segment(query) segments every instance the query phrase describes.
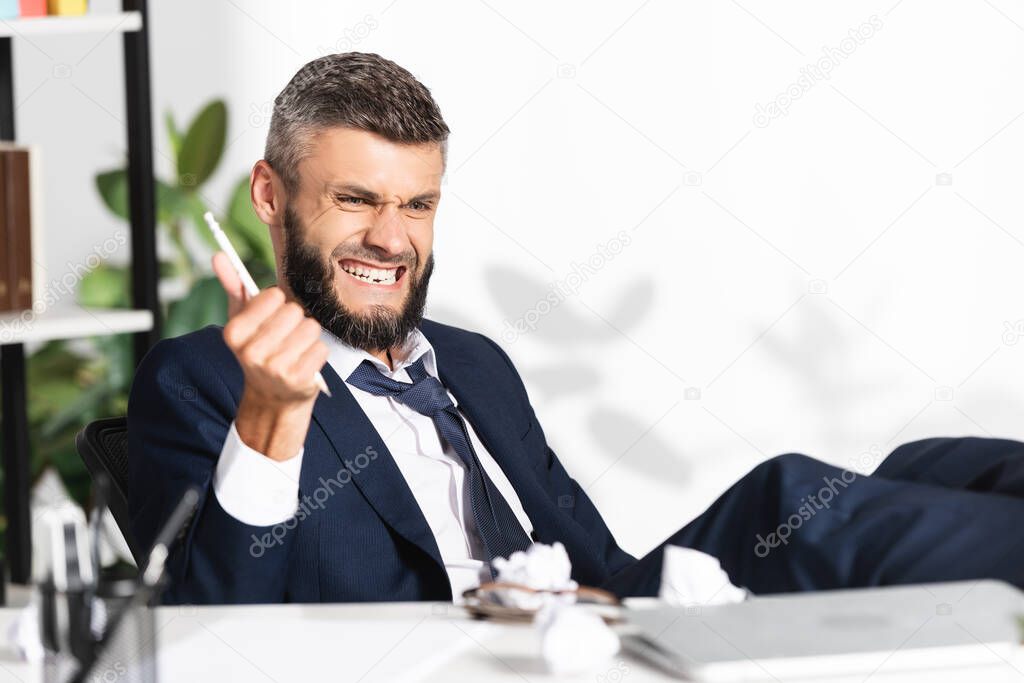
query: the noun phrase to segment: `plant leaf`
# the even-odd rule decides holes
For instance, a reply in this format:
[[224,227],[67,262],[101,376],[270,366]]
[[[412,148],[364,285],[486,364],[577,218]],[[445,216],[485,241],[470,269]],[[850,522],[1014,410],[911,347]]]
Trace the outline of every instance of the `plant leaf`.
[[103,263],[94,268],[83,277],[79,284],[77,291],[78,302],[85,306],[111,308],[128,308],[130,303],[129,282],[128,270],[124,267],[111,265]]
[[177,187],[169,185],[161,180],[156,180],[156,203],[159,223],[171,223],[177,216],[187,215],[191,198],[190,194]]
[[[119,169],[98,174],[95,179],[98,190],[105,204],[115,215],[124,220],[130,221],[130,213],[129,189],[127,175],[125,169]],[[155,180],[157,218],[159,222],[168,222],[173,216],[185,212],[189,200],[189,195],[179,189],[159,180]]]
[[167,133],[175,159],[176,160],[180,153],[182,142],[182,137],[181,133],[177,128],[172,112],[168,109],[165,113],[165,122]]
[[163,332],[165,337],[175,337],[201,328],[211,324],[225,324],[227,317],[227,297],[218,279],[213,275],[198,280],[186,296],[170,304]]
[[199,187],[210,177],[220,161],[225,145],[227,121],[227,109],[223,100],[214,100],[199,113],[190,125],[181,142],[180,152],[178,156],[178,185],[193,190]]
[[39,424],[76,398],[82,389],[76,379],[88,360],[73,351],[65,341],[50,341],[31,354],[26,361],[26,368],[28,384],[31,388],[28,405],[28,416],[31,425]]
[[123,168],[96,174],[95,180],[98,191],[108,209],[119,217],[125,220],[129,219],[128,185],[126,172]]
[[183,188],[172,186],[158,180],[157,186],[158,219],[161,224],[169,225],[181,220],[184,225],[193,224],[198,232],[199,240],[212,249],[218,248],[215,240],[206,225],[203,216],[207,209],[206,205],[200,196]]
[[50,415],[40,428],[40,435],[44,438],[53,437],[57,432],[71,424],[85,424],[77,419],[91,407],[105,400],[110,394],[119,388],[113,384],[111,376],[103,375],[93,384],[78,392],[77,396],[71,401],[61,406],[61,408]]
[[94,343],[98,348],[101,344],[107,353],[104,365],[104,369],[113,387],[117,389],[123,389],[126,393],[130,388],[134,375],[135,366],[133,336],[129,334],[118,334],[100,338],[93,338]]

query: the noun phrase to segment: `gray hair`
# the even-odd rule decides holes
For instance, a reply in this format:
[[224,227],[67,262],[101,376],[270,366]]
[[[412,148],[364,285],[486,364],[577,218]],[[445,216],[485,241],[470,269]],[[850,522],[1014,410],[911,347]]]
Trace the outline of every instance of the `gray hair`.
[[281,178],[289,195],[296,193],[300,184],[298,164],[311,150],[313,137],[323,130],[334,127],[346,127],[375,133],[392,142],[407,144],[440,143],[442,164],[446,164],[449,129],[428,89],[408,71],[395,63],[374,53],[348,52],[324,56],[309,62],[300,69],[276,98],[263,157]]

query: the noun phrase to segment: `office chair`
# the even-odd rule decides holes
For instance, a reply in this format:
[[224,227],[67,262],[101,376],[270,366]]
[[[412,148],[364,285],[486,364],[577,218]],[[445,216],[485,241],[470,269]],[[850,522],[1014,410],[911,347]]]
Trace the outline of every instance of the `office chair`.
[[128,477],[127,442],[127,423],[125,417],[115,417],[96,420],[88,424],[76,435],[76,447],[91,476],[95,479],[99,473],[105,474],[109,482],[107,504],[137,563],[141,562],[144,556],[144,550],[137,544],[130,531],[127,497]]

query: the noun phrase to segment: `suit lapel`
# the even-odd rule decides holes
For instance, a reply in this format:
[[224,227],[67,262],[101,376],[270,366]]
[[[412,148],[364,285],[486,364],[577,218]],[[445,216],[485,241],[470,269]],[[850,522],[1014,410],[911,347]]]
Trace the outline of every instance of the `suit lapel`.
[[497,394],[512,389],[505,377],[492,371],[492,366],[472,362],[472,355],[455,345],[447,346],[439,339],[427,336],[437,352],[438,373],[442,382],[455,397],[483,443],[508,478],[534,528],[533,540],[549,544],[558,541],[563,543],[574,563],[574,572],[587,570],[586,561],[594,558],[591,544],[585,530],[556,506],[555,502],[537,480],[528,454],[524,448],[516,425]]
[[[508,476],[508,465],[515,461],[519,439],[512,424],[507,411],[501,409],[494,400],[495,385],[487,381],[485,370],[474,365],[462,357],[438,354],[438,372],[440,380],[458,401],[458,408],[465,413],[483,443]],[[491,410],[480,410],[489,405]]]
[[[406,481],[380,436],[343,381],[328,363],[323,366],[322,373],[334,397],[320,396],[314,404],[313,417],[330,441],[341,464],[352,472],[352,480],[380,517],[400,535],[426,552],[443,568],[444,564],[432,532]],[[344,461],[351,461],[368,446],[379,455],[363,469],[350,467]]]
[[457,400],[459,409],[464,413],[484,445],[511,483],[536,532],[542,532],[541,526],[550,514],[544,506],[547,498],[525,466],[528,461],[515,425],[495,394],[507,386],[500,377],[493,376],[489,367],[483,367],[471,360],[471,356],[456,346],[446,346],[442,340],[427,336],[437,354],[438,374],[441,381]]

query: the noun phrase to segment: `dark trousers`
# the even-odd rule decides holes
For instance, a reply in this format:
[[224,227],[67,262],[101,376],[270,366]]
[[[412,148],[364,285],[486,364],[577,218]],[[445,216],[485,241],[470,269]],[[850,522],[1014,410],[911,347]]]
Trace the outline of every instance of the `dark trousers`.
[[668,544],[694,548],[717,557],[733,583],[759,594],[910,583],[995,578],[1024,587],[1024,442],[969,437],[927,439],[901,445],[868,477],[794,453],[778,456],[760,464],[723,494],[704,513],[612,579],[604,586],[622,596],[654,596],[659,592],[663,547]]

